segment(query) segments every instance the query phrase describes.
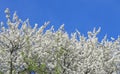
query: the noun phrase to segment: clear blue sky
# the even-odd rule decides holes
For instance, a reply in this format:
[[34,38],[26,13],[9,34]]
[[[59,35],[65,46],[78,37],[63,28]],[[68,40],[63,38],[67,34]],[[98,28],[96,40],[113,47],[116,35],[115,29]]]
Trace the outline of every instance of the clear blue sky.
[[0,21],[5,21],[5,16],[4,12],[5,8],[9,8],[11,11],[12,14],[15,11],[17,11],[17,13],[22,20],[29,18],[30,20],[31,25],[34,25],[34,23],[38,23],[41,26],[45,21],[49,21],[51,22],[50,26],[53,25],[57,28],[62,24],[65,24],[65,30],[69,33],[75,32],[75,29],[78,29],[81,33],[86,35],[88,30],[89,31],[92,30],[94,27],[99,28],[97,27],[101,27],[101,31],[99,35],[97,36],[101,39],[106,34],[107,34],[109,39],[111,36],[117,38],[118,35],[120,35],[120,0],[0,0]]

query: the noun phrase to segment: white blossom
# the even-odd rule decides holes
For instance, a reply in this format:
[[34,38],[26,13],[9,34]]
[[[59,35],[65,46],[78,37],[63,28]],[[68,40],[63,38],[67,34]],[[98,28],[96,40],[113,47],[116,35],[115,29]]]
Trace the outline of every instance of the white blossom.
[[[15,12],[12,19],[10,19],[10,12],[8,8],[5,11],[6,15],[8,28],[6,28],[1,22],[0,33],[0,72],[4,74],[14,74],[25,73],[33,70],[39,74],[119,74],[120,68],[120,39],[119,35],[117,39],[111,37],[111,41],[107,39],[107,34],[100,42],[98,37],[97,36],[101,29],[100,27],[97,31],[94,27],[93,31],[88,31],[88,36],[86,37],[77,30],[76,31],[76,32],[71,34],[71,37],[64,29],[64,24],[60,26],[60,28],[56,31],[54,30],[54,26],[53,26],[49,29],[45,31],[44,31],[47,26],[50,22],[45,22],[43,26],[39,27],[38,28],[38,24],[37,24],[32,28],[30,24],[28,18],[25,22],[20,20]],[[20,27],[18,26],[21,25]]]

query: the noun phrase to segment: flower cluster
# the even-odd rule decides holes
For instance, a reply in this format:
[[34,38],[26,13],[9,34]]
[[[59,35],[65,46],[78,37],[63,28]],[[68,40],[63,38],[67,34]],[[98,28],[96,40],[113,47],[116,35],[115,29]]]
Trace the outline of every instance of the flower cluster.
[[44,30],[49,23],[50,22],[45,22],[44,25],[39,28],[37,24],[32,28],[29,23],[29,20],[23,21],[19,19],[15,11],[14,15],[13,13],[13,17],[11,20],[9,8],[8,10],[8,7],[5,11],[7,20],[7,27],[5,26],[3,22],[1,22],[0,29],[0,72],[3,74],[25,74],[31,72],[29,71],[34,71],[39,74],[117,74],[120,70],[120,39],[119,35],[117,39],[111,38],[111,40],[108,40],[106,35],[101,41],[98,41],[97,35],[100,31],[100,27],[97,31],[95,28],[92,32],[90,31],[89,30],[88,35],[86,38],[83,34],[82,36],[79,31],[75,31],[77,32],[71,34],[71,37],[64,29],[64,25],[60,25],[62,26],[56,31],[55,31],[53,26],[49,29],[44,32]]

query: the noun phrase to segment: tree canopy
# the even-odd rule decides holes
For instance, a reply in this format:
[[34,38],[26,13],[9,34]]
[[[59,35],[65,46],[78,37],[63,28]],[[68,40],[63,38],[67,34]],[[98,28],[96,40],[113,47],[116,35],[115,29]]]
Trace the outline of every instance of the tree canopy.
[[7,28],[4,24],[4,22],[1,22],[0,31],[0,70],[1,74],[25,74],[31,72],[29,71],[34,71],[39,74],[118,74],[120,67],[120,39],[119,35],[117,39],[111,38],[111,40],[108,40],[106,35],[101,41],[98,41],[98,39],[97,35],[100,31],[100,27],[97,31],[94,27],[93,31],[88,31],[88,36],[86,37],[83,35],[78,31],[71,33],[71,37],[64,29],[64,25],[61,25],[59,29],[56,32],[53,25],[50,29],[44,31],[44,30],[49,23],[50,22],[45,22],[44,25],[38,28],[38,24],[35,24],[33,28],[31,26],[28,19],[24,21],[23,21],[17,16],[16,12],[14,13],[12,19],[10,16],[10,12],[8,8],[5,11],[6,15],[7,21],[6,20]]

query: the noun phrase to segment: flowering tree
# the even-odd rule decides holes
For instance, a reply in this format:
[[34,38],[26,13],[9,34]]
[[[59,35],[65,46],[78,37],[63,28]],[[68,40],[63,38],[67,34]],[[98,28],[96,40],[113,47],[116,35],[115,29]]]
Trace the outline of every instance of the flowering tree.
[[39,74],[118,74],[120,67],[120,39],[119,35],[117,39],[111,38],[111,41],[107,40],[107,36],[104,37],[102,41],[98,41],[97,35],[100,31],[100,27],[98,30],[94,29],[93,32],[88,32],[88,36],[86,37],[82,35],[81,35],[79,31],[77,31],[69,36],[67,32],[64,29],[64,25],[60,25],[62,26],[56,31],[54,31],[54,27],[53,26],[49,29],[44,32],[43,32],[46,27],[49,23],[50,22],[47,22],[42,26],[38,29],[37,24],[32,28],[29,23],[29,20],[23,21],[19,19],[15,11],[14,15],[13,13],[13,17],[11,20],[9,8],[8,10],[8,7],[5,11],[7,20],[7,26],[5,26],[3,22],[1,22],[0,33],[0,70],[1,74],[24,74],[28,73],[28,74],[32,71],[34,71]]

